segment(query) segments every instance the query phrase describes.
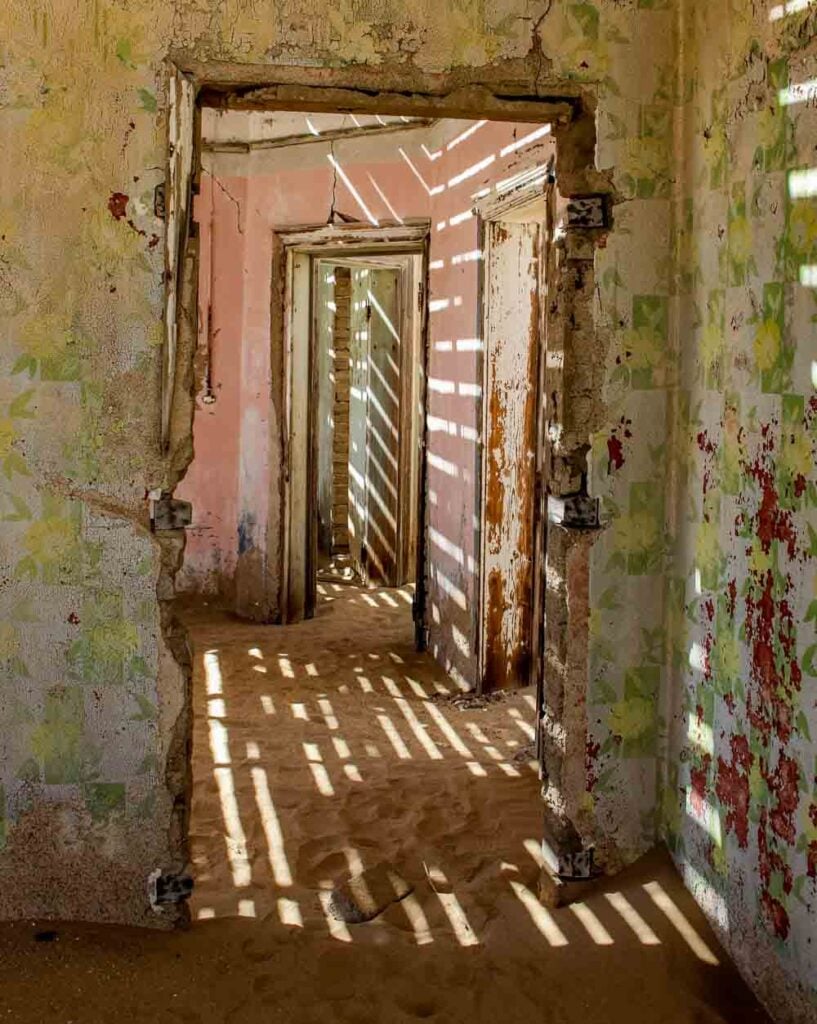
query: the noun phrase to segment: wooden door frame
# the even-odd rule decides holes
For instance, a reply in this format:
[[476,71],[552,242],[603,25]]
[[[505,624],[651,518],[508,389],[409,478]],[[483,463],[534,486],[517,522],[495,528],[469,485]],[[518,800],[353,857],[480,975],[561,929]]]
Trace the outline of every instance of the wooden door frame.
[[[478,218],[479,244],[483,254],[478,295],[479,313],[483,346],[481,354],[482,412],[481,434],[482,440],[479,463],[479,539],[476,638],[477,670],[476,689],[481,695],[492,687],[487,675],[487,645],[489,637],[486,622],[489,613],[488,576],[486,569],[487,521],[489,504],[488,479],[489,440],[492,435],[492,407],[489,385],[490,354],[487,349],[491,335],[488,326],[490,316],[488,279],[491,269],[489,224],[502,222],[539,223],[540,239],[537,278],[538,294],[543,294],[546,263],[552,219],[549,215],[553,181],[552,168],[546,168],[538,176],[506,194],[487,197],[473,209]],[[541,667],[544,596],[543,588],[546,547],[547,518],[542,511],[542,496],[546,493],[544,437],[545,429],[544,389],[543,385],[546,342],[546,320],[544,303],[539,302],[536,319],[535,356],[535,409],[530,446],[534,454],[534,483],[530,512],[533,518],[532,541],[532,587],[529,637],[530,667],[526,678],[519,680],[519,686],[539,681]]]
[[[167,209],[165,268],[165,327],[162,352],[161,431],[156,443],[162,460],[162,487],[171,495],[191,463],[195,388],[197,252],[190,212],[201,171],[200,108],[344,112],[550,123],[559,153],[559,193],[565,204],[565,230],[552,272],[558,286],[549,299],[548,341],[559,360],[546,368],[547,393],[558,400],[548,406],[547,430],[561,433],[561,442],[548,447],[549,489],[564,506],[550,531],[561,539],[548,547],[548,558],[563,568],[570,556],[581,555],[566,586],[547,590],[552,623],[548,631],[547,731],[541,731],[545,816],[564,826],[616,842],[607,822],[586,811],[585,756],[589,731],[586,708],[589,653],[586,631],[590,552],[599,533],[597,499],[587,493],[586,453],[594,434],[604,427],[604,365],[609,338],[594,315],[595,255],[611,233],[617,201],[614,167],[597,168],[597,89],[569,78],[542,77],[542,54],[534,47],[526,59],[498,60],[480,67],[424,72],[410,63],[329,65],[320,62],[256,63],[197,60],[188,50],[170,48],[166,67],[168,138],[165,193],[157,192],[157,206]],[[172,748],[189,740],[190,680],[174,667],[160,674],[159,692],[182,709]],[[173,847],[184,864],[188,775],[171,772],[167,782],[174,800]],[[281,619],[281,522],[273,523],[268,576],[270,614]],[[273,322],[270,339],[274,370],[272,403],[278,422],[283,417],[281,359],[282,325]],[[417,596],[424,611],[426,528],[419,530]],[[162,631],[170,650],[179,649],[171,615],[162,614]],[[550,830],[552,846],[569,860],[573,847],[558,830]],[[175,536],[166,561],[172,565],[179,559]],[[422,458],[420,492],[425,495],[427,462]],[[173,594],[170,585],[159,596],[160,604]],[[273,291],[284,286],[283,275],[272,283]],[[418,625],[418,641],[425,639],[425,626]],[[427,450],[427,422],[422,450]]]
[[[357,63],[329,66],[324,62],[256,63],[198,60],[186,49],[170,48],[166,65],[168,143],[164,194],[157,191],[157,206],[166,209],[165,310],[160,406],[162,415],[157,447],[162,460],[162,487],[171,495],[192,460],[197,309],[196,292],[198,257],[190,213],[201,170],[200,108],[344,112],[550,123],[559,152],[559,193],[565,204],[565,230],[550,280],[559,282],[548,302],[548,343],[559,360],[545,369],[546,391],[559,401],[548,405],[547,429],[561,432],[563,441],[548,448],[549,488],[564,506],[550,534],[559,533],[559,545],[549,544],[548,557],[562,568],[573,555],[581,555],[566,586],[548,591],[548,605],[554,613],[548,634],[547,731],[541,731],[545,819],[608,839],[614,852],[616,839],[607,822],[587,811],[585,781],[589,649],[586,634],[589,553],[599,534],[597,500],[587,493],[586,454],[594,434],[605,425],[604,366],[609,338],[594,315],[595,255],[608,239],[619,197],[614,187],[616,167],[597,168],[597,91],[595,85],[542,75],[542,54],[534,47],[525,59],[509,58],[474,68],[463,66],[446,72],[418,70],[410,61],[385,65]],[[159,695],[181,709],[171,749],[189,741],[190,679],[176,665],[160,672]],[[181,864],[185,861],[189,773],[175,770],[167,775],[173,801],[172,846]],[[275,522],[268,576],[271,609],[281,618],[281,523]],[[272,404],[279,421],[284,413],[280,402],[282,325],[273,321],[270,340],[274,369]],[[426,528],[418,531],[417,597],[424,611]],[[173,616],[162,613],[162,633],[170,651],[180,651]],[[573,848],[560,831],[549,830],[552,846],[569,860]],[[176,536],[165,553],[168,566],[179,560]],[[425,495],[427,460],[422,458],[420,492]],[[170,584],[159,591],[160,606],[173,595]],[[418,624],[418,642],[425,638],[424,613]],[[284,290],[283,272],[271,287]],[[427,450],[427,422],[421,451]]]
[[[287,623],[314,615],[315,558],[317,551],[317,402],[311,400],[317,381],[316,333],[314,329],[314,269],[320,261],[369,256],[421,256],[423,288],[427,275],[430,222],[424,218],[397,224],[357,224],[304,226],[274,230],[273,259],[273,280],[283,278],[283,287],[272,287],[273,325],[279,325],[282,333],[284,410],[283,437],[283,495],[271,495],[271,501],[281,501],[283,510],[281,594],[281,617]],[[426,411],[427,319],[424,315],[421,337],[421,409]],[[419,532],[425,532],[424,490],[418,486],[418,502],[421,507],[414,518]],[[308,331],[307,352],[298,351],[293,343],[295,331]],[[422,480],[425,444],[418,445],[416,475]],[[298,434],[306,429],[307,437],[305,453],[299,446]],[[305,410],[305,422],[295,425],[292,417]],[[403,503],[401,499],[398,510],[398,530]],[[296,307],[299,294],[304,308]],[[425,615],[424,605],[414,611]]]

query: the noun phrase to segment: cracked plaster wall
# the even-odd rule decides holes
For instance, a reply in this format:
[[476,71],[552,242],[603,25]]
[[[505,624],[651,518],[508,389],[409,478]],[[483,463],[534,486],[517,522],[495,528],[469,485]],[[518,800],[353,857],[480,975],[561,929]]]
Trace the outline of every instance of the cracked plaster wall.
[[680,354],[672,370],[671,449],[674,501],[666,521],[665,562],[668,584],[665,616],[669,682],[665,705],[669,755],[663,784],[663,830],[691,890],[713,919],[740,967],[780,1021],[817,1020],[817,631],[817,279],[809,268],[817,264],[817,188],[808,176],[817,163],[817,114],[809,84],[817,78],[817,11],[814,6],[726,3],[720,8],[695,0],[684,7],[685,56],[678,79],[676,126],[685,151],[674,196],[674,273],[669,282],[672,348]]

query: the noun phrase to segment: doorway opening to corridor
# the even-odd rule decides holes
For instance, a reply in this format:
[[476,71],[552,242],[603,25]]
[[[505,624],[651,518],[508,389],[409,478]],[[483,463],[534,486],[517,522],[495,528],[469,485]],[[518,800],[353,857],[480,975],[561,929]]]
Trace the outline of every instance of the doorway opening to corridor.
[[413,583],[416,575],[421,425],[422,421],[422,329],[424,306],[425,268],[422,254],[380,254],[374,249],[369,257],[319,259],[315,268],[316,310],[314,316],[318,367],[317,422],[312,427],[316,465],[312,475],[317,479],[316,522],[317,577],[331,581],[339,577],[390,588]]
[[175,494],[193,505],[178,591],[215,597],[241,617],[268,623],[295,622],[315,615],[320,587],[354,579],[367,586],[413,587],[413,618],[417,648],[427,648],[460,689],[484,692],[529,684],[541,676],[542,643],[533,622],[542,619],[545,551],[544,304],[547,240],[555,216],[555,151],[549,124],[372,114],[276,112],[202,109],[190,245],[197,274],[197,399],[193,424],[193,459]]
[[[423,462],[426,344],[427,221],[393,229],[357,226],[339,234],[335,227],[281,234],[285,271],[283,324],[290,367],[287,393],[290,423],[289,474],[286,480],[283,616],[290,623],[314,616],[327,589],[352,583],[368,588],[413,588],[418,575],[422,583],[412,604],[419,647],[423,647],[423,572],[419,525],[425,521],[424,492],[420,484]],[[299,350],[299,338],[309,342]]]
[[[301,927],[308,917],[339,933],[325,905],[332,880],[388,861],[423,898],[399,902],[419,945],[443,927],[462,945],[478,943],[480,927],[458,894],[513,843],[525,855],[530,878],[543,867],[536,734],[540,717],[542,652],[533,625],[543,613],[544,540],[544,380],[546,256],[555,218],[555,150],[549,123],[329,111],[215,109],[200,109],[191,238],[197,282],[193,459],[175,494],[193,505],[178,590],[184,596],[194,658],[193,794],[190,833],[197,917],[274,914],[281,925]],[[525,905],[536,886],[521,881],[515,896]],[[509,826],[501,839],[494,829],[501,817]]]

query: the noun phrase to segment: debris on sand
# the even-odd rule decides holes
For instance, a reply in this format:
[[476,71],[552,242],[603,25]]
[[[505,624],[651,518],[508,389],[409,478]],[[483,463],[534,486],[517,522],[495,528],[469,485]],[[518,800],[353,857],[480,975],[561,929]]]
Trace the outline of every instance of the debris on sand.
[[413,892],[414,887],[402,877],[394,867],[386,862],[381,862],[375,866],[351,877],[333,889],[329,903],[329,910],[336,919],[351,924],[363,923],[374,919],[393,903],[401,900]]

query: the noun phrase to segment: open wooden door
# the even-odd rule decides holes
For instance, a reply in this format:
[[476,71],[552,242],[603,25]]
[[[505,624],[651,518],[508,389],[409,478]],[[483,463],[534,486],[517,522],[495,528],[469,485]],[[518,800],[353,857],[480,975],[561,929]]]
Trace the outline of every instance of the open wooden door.
[[354,267],[351,277],[351,321],[349,352],[349,373],[350,385],[348,431],[348,544],[353,566],[361,579],[367,579],[366,534],[368,509],[367,494],[367,435],[369,372],[369,322],[363,286],[365,282],[362,269]]
[[362,579],[384,586],[396,586],[399,582],[398,528],[400,488],[400,447],[402,324],[400,297],[402,289],[402,268],[366,266],[354,268],[352,274],[352,324],[350,350],[349,501],[349,551]]
[[401,270],[388,268],[371,270],[365,291],[366,311],[369,328],[369,379],[367,433],[367,521],[366,548],[369,579],[383,586],[397,586],[399,581],[398,527],[400,479],[399,472],[399,449],[401,410],[400,393],[401,340],[400,333],[402,319],[400,311]]
[[485,341],[483,434],[485,450],[483,467],[480,632],[480,686],[484,691],[528,685],[530,673],[533,619],[534,503],[536,484],[536,439],[539,339],[539,283],[543,209],[537,203],[531,212],[485,221],[484,308],[484,335]]

